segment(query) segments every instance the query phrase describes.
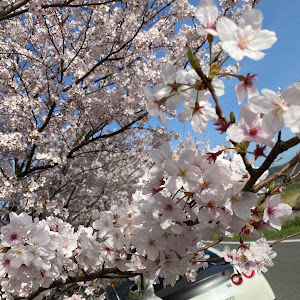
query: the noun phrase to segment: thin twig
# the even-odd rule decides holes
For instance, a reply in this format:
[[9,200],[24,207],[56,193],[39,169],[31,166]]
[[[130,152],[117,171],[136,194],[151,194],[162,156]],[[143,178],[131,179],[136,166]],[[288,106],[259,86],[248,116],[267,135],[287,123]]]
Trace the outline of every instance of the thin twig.
[[279,243],[290,238],[294,237],[298,235],[300,235],[300,232],[296,232],[298,233],[295,233],[291,235],[284,237],[274,242],[269,244],[270,247],[273,247],[274,245]]
[[295,166],[299,163],[300,159],[300,152],[298,152],[293,159],[292,159],[281,169],[277,172],[267,178],[254,186],[252,189],[252,192],[256,193],[257,192],[262,188],[264,187],[278,178],[284,176],[289,169]]
[[2,208],[0,208],[0,211],[4,212],[5,214],[9,214],[11,212]]
[[215,108],[216,112],[220,119],[224,120],[227,124],[228,122],[228,121],[224,114],[217,97],[214,89],[211,82],[203,72],[201,68],[199,67],[200,68],[195,68],[195,70],[200,77],[202,81],[207,88],[210,92],[214,101],[216,106]]
[[300,143],[300,140],[297,136],[286,141],[278,141],[268,155],[265,160],[259,168],[255,170],[254,174],[251,177],[243,189],[243,191],[249,191],[254,192],[253,188],[256,182],[266,170],[268,170],[279,154],[284,152]]
[[225,259],[222,257],[215,257],[217,258],[202,259],[197,259],[190,261],[193,262],[204,262],[211,263],[209,262],[221,261]]
[[219,239],[203,247],[198,249],[197,252],[199,252],[205,250],[206,250],[211,247],[215,245],[220,243],[224,238],[223,237],[219,237]]

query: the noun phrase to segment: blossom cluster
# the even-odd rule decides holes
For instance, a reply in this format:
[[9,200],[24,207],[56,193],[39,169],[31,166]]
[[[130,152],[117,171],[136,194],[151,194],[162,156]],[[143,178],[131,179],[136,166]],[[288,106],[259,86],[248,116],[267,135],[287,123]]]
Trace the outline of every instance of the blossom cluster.
[[228,246],[225,246],[223,252],[221,253],[224,258],[225,262],[231,263],[240,269],[245,275],[250,276],[254,269],[258,274],[268,271],[267,270],[266,266],[270,267],[274,265],[272,259],[276,257],[276,252],[272,251],[271,248],[263,237],[255,242],[251,242],[249,246],[244,244],[237,250],[236,249],[230,250]]
[[[280,131],[284,126],[288,127],[296,136],[300,137],[300,104],[299,100],[300,94],[300,83],[296,82],[280,95],[268,89],[261,90],[264,96],[260,95],[253,83],[255,76],[248,74],[246,77],[242,75],[228,74],[223,66],[223,62],[218,65],[211,64],[205,67],[204,61],[199,61],[199,68],[202,64],[204,75],[210,80],[216,96],[222,96],[224,92],[224,84],[219,78],[228,75],[233,75],[239,79],[236,89],[239,105],[243,102],[246,92],[248,96],[248,104],[242,105],[240,113],[240,121],[235,124],[231,124],[226,132],[230,139],[235,142],[257,142],[273,147],[275,143],[274,135]],[[185,109],[180,111],[178,117],[179,121],[184,123],[190,120],[193,131],[200,132],[206,131],[208,121],[217,121],[219,116],[209,102],[210,91],[198,74],[196,67],[188,71],[181,69],[177,70],[175,66],[168,63],[162,68],[162,76],[163,82],[155,85],[151,91],[143,87],[144,94],[148,100],[147,110],[151,116],[157,116],[162,123],[166,123],[165,112],[176,109],[182,103]],[[195,14],[202,24],[202,29],[199,34],[208,36],[210,48],[215,35],[219,37],[222,49],[238,62],[245,56],[257,60],[262,59],[265,54],[259,51],[270,48],[277,40],[275,33],[267,30],[261,30],[263,16],[259,10],[252,9],[245,12],[237,25],[231,20],[225,17],[219,17],[219,12],[213,0],[202,0],[198,6]]]
[[30,3],[28,11],[33,15],[41,15],[43,10],[42,9],[42,5],[43,5],[45,1],[43,0],[31,0]]
[[97,251],[99,244],[93,235],[93,229],[81,227],[75,232],[73,227],[68,223],[64,222],[60,219],[53,217],[40,221],[36,219],[33,222],[31,217],[25,213],[18,214],[11,212],[9,216],[11,221],[8,225],[1,228],[1,281],[2,291],[10,299],[9,295],[17,295],[21,297],[29,294],[40,287],[48,287],[54,280],[59,278],[65,280],[70,276],[77,274],[80,269],[86,270],[90,268],[95,269],[100,268],[103,263],[104,258],[101,256],[101,252]]
[[[52,216],[40,221],[36,218],[32,223],[32,218],[25,213],[20,214],[10,213],[10,223],[1,228],[1,258],[2,290],[8,294],[14,295],[18,291],[19,295],[26,295],[40,287],[48,287],[55,279],[64,279],[84,272],[89,273],[101,268],[116,268],[121,271],[130,271],[134,274],[142,273],[152,282],[164,277],[164,285],[175,283],[181,275],[190,280],[195,280],[198,268],[206,266],[203,241],[211,239],[216,235],[220,238],[233,236],[234,233],[246,234],[255,237],[263,237],[262,228],[280,229],[279,218],[290,214],[292,209],[286,204],[280,204],[280,194],[268,198],[265,213],[258,213],[258,196],[254,193],[242,191],[248,177],[247,171],[243,168],[239,156],[224,148],[210,150],[208,143],[203,151],[190,142],[182,150],[173,153],[168,143],[164,143],[161,149],[153,149],[151,153],[154,163],[148,174],[143,179],[145,183],[142,189],[134,194],[132,205],[125,207],[113,206],[110,211],[100,212],[100,218],[93,223],[93,228],[80,226],[76,232],[70,224]],[[226,259],[232,258],[232,262],[237,265],[246,273],[254,269],[265,271],[273,256],[265,241],[261,239],[247,247],[242,244],[237,252],[226,252]],[[212,153],[220,153],[212,160]],[[260,255],[263,243],[265,251]],[[231,156],[230,160],[225,158]]]

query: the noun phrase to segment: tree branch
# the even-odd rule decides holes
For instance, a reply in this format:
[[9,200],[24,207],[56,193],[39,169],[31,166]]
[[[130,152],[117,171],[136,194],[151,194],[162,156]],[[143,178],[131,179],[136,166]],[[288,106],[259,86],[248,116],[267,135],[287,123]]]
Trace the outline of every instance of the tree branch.
[[[211,82],[203,72],[200,66],[199,68],[195,68],[195,70],[200,77],[202,81],[207,88],[210,92],[214,101],[216,106],[215,107],[216,113],[220,119],[228,123],[228,121],[224,114],[220,104],[216,95],[213,87]],[[253,173],[253,169],[246,155],[246,153],[239,153],[241,156],[243,160],[245,166],[250,175],[254,174]],[[231,141],[234,145],[237,144],[235,143]]]
[[200,77],[202,81],[207,88],[210,92],[214,101],[216,106],[215,108],[216,112],[220,119],[224,120],[227,124],[228,122],[228,121],[224,114],[217,97],[215,93],[215,91],[211,83],[211,82],[203,72],[201,68],[199,67],[200,68],[195,68],[195,70]]
[[191,261],[194,262],[205,262],[209,263],[219,261],[224,261],[224,258],[222,257],[214,257],[216,258],[202,259],[196,259]]
[[55,281],[51,284],[50,284],[48,288],[41,287],[36,291],[27,297],[18,298],[20,297],[13,298],[16,300],[27,299],[33,299],[41,293],[46,290],[59,287],[64,285],[84,281],[82,282],[91,281],[100,278],[128,278],[140,275],[132,272],[123,272],[119,271],[116,267],[114,268],[109,268],[103,269],[99,271],[85,275],[70,277],[68,277],[65,281],[61,279]]
[[42,132],[45,129],[49,122],[51,118],[53,113],[56,106],[55,102],[52,102],[51,106],[46,119],[44,123],[41,127],[38,128],[38,132]]
[[131,43],[138,34],[143,27],[145,23],[144,17],[140,25],[137,29],[133,36],[120,47],[116,50],[115,51],[111,51],[109,54],[99,61],[88,71],[81,77],[79,78],[73,83],[66,87],[63,91],[64,92],[68,91],[73,85],[76,85],[80,83],[91,74],[94,70],[105,62],[112,59],[110,57],[122,50]]
[[248,182],[246,184],[243,190],[244,191],[253,191],[253,187],[261,175],[267,170],[268,170],[279,154],[295,146],[300,143],[300,140],[297,136],[286,141],[278,141],[268,155],[263,163],[258,169],[254,170],[253,174],[250,178]]
[[[10,4],[3,9],[0,13],[0,17],[8,16],[8,15],[14,11],[15,11],[19,8],[27,4],[30,0],[20,0],[22,1],[18,1],[14,3]],[[0,19],[1,21],[2,19],[2,18]]]
[[114,136],[123,132],[132,126],[132,125],[141,120],[148,114],[148,112],[144,112],[146,113],[141,114],[138,118],[134,120],[120,129],[118,130],[107,134],[101,135],[98,136],[87,140],[86,139],[81,142],[80,144],[75,147],[67,154],[67,158],[72,158],[73,153],[77,151],[84,146],[96,141],[102,139],[108,138]]
[[205,250],[206,250],[211,247],[215,245],[220,243],[224,238],[223,237],[219,237],[219,239],[203,247],[198,249],[197,252],[199,252]]
[[287,171],[291,168],[299,163],[300,159],[300,152],[298,152],[293,159],[292,159],[280,170],[267,178],[254,186],[252,189],[252,192],[257,193],[260,189],[264,187],[278,178],[284,176]]
[[34,167],[19,173],[17,176],[19,179],[23,177],[24,177],[30,173],[32,173],[36,171],[43,170],[51,169],[52,168],[58,165],[58,163],[55,163],[51,165],[46,165],[38,166]]
[[300,235],[300,232],[298,232],[293,234],[292,234],[288,236],[282,238],[274,242],[269,244],[270,247],[273,247],[274,245],[279,243],[290,238],[294,237],[298,235]]

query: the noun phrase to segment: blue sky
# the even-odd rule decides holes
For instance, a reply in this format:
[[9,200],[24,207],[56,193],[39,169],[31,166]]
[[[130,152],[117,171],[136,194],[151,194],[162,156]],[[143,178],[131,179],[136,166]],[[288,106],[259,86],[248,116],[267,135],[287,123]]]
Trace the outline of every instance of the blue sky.
[[[300,19],[299,15],[300,9],[300,0],[279,1],[269,0],[263,0],[255,7],[261,10],[264,16],[262,29],[267,29],[275,32],[278,39],[272,48],[264,51],[266,54],[262,60],[256,61],[246,58],[240,62],[242,66],[239,74],[246,75],[247,73],[258,74],[258,80],[255,86],[260,90],[266,88],[277,91],[279,86],[283,91],[300,77],[300,61],[298,57],[300,46]],[[209,138],[212,146],[225,143],[225,136],[214,130],[214,126],[210,124],[206,133],[199,134],[192,131],[190,124],[184,125],[172,119],[168,124],[169,130],[175,129],[183,135],[181,139],[184,140],[187,133],[191,133],[192,138],[196,140],[205,140]],[[227,117],[232,110],[238,118],[239,106],[237,102],[235,91],[235,87],[237,79],[228,80],[224,79],[225,87],[225,94],[219,100],[223,105],[223,109]],[[277,163],[280,164],[291,159],[293,155],[299,150],[299,146],[292,149],[284,155],[284,159]],[[285,140],[295,136],[287,129],[282,130],[282,139]],[[190,1],[193,5],[197,6],[198,1]],[[233,60],[228,62],[233,65]]]

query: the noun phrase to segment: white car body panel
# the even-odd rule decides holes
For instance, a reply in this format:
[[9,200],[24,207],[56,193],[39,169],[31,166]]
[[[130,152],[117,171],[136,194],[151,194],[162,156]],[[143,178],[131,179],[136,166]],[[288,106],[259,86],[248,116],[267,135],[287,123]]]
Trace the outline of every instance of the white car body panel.
[[[256,300],[274,300],[275,296],[269,284],[265,278],[261,273],[261,275],[254,273],[253,277],[247,278],[242,275],[242,284],[238,285],[233,284],[231,280],[223,283],[219,286],[205,293],[203,293],[188,300]],[[210,248],[209,250],[219,256],[221,256],[221,252],[214,248]],[[237,274],[239,272],[234,272]]]
[[253,278],[247,278],[242,276],[243,280],[241,284],[237,286],[230,281],[224,283],[210,291],[189,299],[190,300],[256,300],[274,300],[275,296],[270,286],[267,281],[263,275],[254,274]]

